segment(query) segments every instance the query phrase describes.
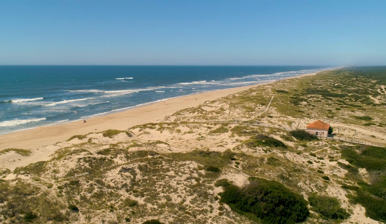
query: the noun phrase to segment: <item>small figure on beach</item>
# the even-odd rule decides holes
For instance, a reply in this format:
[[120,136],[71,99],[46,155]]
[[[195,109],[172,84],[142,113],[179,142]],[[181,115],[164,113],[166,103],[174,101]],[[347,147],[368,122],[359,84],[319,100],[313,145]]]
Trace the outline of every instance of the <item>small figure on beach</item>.
[[85,120],[83,120],[83,123],[87,123],[87,121]]

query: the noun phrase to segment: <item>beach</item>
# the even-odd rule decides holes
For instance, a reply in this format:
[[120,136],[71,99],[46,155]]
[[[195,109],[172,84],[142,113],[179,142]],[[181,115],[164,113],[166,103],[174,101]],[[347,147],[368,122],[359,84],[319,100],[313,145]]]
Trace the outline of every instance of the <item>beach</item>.
[[[86,120],[86,124],[83,120],[68,122],[47,126],[38,127],[30,129],[13,132],[8,134],[0,135],[0,149],[13,148],[17,148],[28,149],[33,151],[42,147],[64,141],[75,135],[81,135],[93,132],[98,132],[109,129],[125,130],[132,126],[145,123],[161,121],[164,117],[182,109],[190,107],[194,107],[206,101],[210,101],[257,86],[273,82],[269,82],[253,85],[205,92],[167,99],[162,101],[136,107],[119,112],[103,115],[91,117]],[[316,74],[311,73],[287,78],[285,79],[298,78]]]

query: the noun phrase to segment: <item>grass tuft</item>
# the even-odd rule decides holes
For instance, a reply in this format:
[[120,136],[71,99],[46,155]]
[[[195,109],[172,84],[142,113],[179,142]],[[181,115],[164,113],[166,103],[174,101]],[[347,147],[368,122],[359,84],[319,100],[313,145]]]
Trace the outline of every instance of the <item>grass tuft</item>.
[[312,208],[312,209],[319,213],[324,219],[329,219],[340,220],[348,218],[350,216],[347,212],[347,211],[341,208],[339,201],[335,198],[330,197],[326,196],[313,195],[309,197],[310,206],[311,204]]
[[274,138],[264,135],[259,135],[252,137],[246,141],[246,145],[251,148],[254,148],[259,146],[274,147],[287,148],[285,144],[282,142]]
[[305,141],[309,141],[316,140],[317,138],[317,137],[303,130],[292,130],[294,131],[290,131],[290,135],[294,137],[298,140]]
[[12,148],[8,148],[6,149],[0,150],[0,155],[5,154],[12,151],[22,156],[30,156],[32,152],[29,150],[24,149]]
[[302,222],[308,217],[309,213],[307,207],[307,203],[302,196],[291,191],[281,184],[277,182],[258,178],[252,178],[250,184],[242,188],[236,186],[231,184],[223,184],[224,188],[224,192],[220,194],[221,198],[221,202],[228,204],[232,209],[256,221],[260,220],[264,223],[289,223]]

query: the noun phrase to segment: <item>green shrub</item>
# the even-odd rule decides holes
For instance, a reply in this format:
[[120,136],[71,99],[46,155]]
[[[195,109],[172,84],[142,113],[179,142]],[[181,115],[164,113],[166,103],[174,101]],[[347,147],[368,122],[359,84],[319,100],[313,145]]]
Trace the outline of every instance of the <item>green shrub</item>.
[[382,170],[386,168],[386,148],[377,147],[373,146],[361,146],[356,149],[353,147],[347,147],[343,148],[342,153],[343,158],[345,158],[350,164],[355,165],[362,168],[366,168],[368,170]]
[[214,134],[227,133],[229,131],[228,128],[227,128],[223,126],[220,127],[215,129],[209,132],[209,133]]
[[103,136],[103,137],[107,137],[111,138],[121,133],[125,133],[128,137],[132,137],[132,133],[131,133],[127,131],[117,130],[113,129],[110,129],[106,130],[102,132]]
[[81,140],[87,137],[86,135],[75,135],[71,137],[66,141],[70,141],[76,138],[80,140]]
[[[386,193],[386,182],[384,178],[383,183],[382,183],[377,186],[373,186],[369,185],[365,186],[362,188],[357,190],[357,194],[355,198],[354,199],[355,202],[359,203],[364,207],[366,208],[366,215],[371,218],[386,223],[386,201],[385,197]],[[370,191],[381,193],[381,195],[376,195]]]
[[279,166],[281,163],[282,162],[278,159],[274,157],[271,156],[267,158],[267,164],[270,165],[275,166]]
[[238,136],[249,136],[253,135],[258,134],[258,131],[248,126],[240,125],[238,125],[234,127],[229,131],[231,131],[233,135],[234,134]]
[[265,223],[289,223],[302,222],[308,217],[309,213],[306,202],[301,195],[292,192],[280,183],[257,178],[252,178],[250,184],[240,189],[236,186],[231,184],[224,186],[224,192],[220,194],[221,198],[221,202],[228,204],[232,209],[256,221],[261,220]]
[[116,135],[121,133],[123,131],[118,130],[110,129],[103,132],[103,137],[107,137],[111,138]]
[[355,118],[361,120],[366,121],[370,121],[374,119],[368,116],[354,116]]
[[68,208],[73,212],[77,212],[75,213],[79,212],[79,208],[76,206],[71,204],[71,206],[70,204]]
[[152,219],[154,220],[149,220],[144,222],[143,224],[163,224],[158,220]]
[[195,150],[187,153],[172,153],[168,154],[172,159],[180,161],[194,161],[206,167],[213,166],[220,168],[224,167],[225,166],[231,162],[234,158],[234,153],[228,150],[224,152],[204,151],[199,150]]
[[29,212],[24,215],[24,220],[27,222],[31,222],[38,217],[37,216],[37,215],[31,212]]
[[289,92],[285,90],[278,89],[274,91],[278,92],[276,93],[288,94]]
[[208,166],[208,168],[207,166],[205,170],[211,172],[218,173],[222,171],[217,167],[213,166]]
[[310,206],[311,204],[312,208],[312,209],[319,213],[324,219],[345,219],[349,217],[350,216],[345,210],[341,208],[340,204],[336,198],[335,198],[324,196],[313,195],[309,197]]
[[[353,166],[347,169],[352,173],[354,178],[356,178],[359,187],[353,186],[345,186],[351,190],[356,191],[356,194],[353,199],[356,202],[362,205],[366,210],[366,215],[371,218],[382,222],[386,222],[386,156],[386,147],[380,147],[361,145],[356,146],[347,146],[342,149],[342,156]],[[371,175],[371,184],[364,183],[361,178],[357,177],[358,168],[366,168]]]
[[44,172],[46,171],[46,167],[47,163],[46,161],[38,161],[40,162],[33,163],[28,165],[24,167],[19,167],[14,170],[14,173],[19,174],[27,174],[40,175]]
[[286,148],[286,145],[282,142],[274,138],[268,136],[262,135],[258,135],[253,137],[251,137],[248,141],[247,139],[246,145],[251,148],[254,148],[260,146],[277,147]]
[[135,200],[128,198],[126,198],[123,202],[124,205],[129,207],[133,207],[138,205],[138,202]]
[[216,188],[217,187],[222,186],[222,187],[226,187],[230,185],[229,181],[225,179],[219,179],[221,180],[217,180],[215,183]]
[[294,137],[298,140],[305,141],[309,141],[316,140],[317,138],[317,137],[303,130],[292,130],[294,131],[290,131],[290,135]]
[[12,151],[22,156],[28,156],[32,153],[30,152],[32,151],[24,149],[12,148],[8,148],[6,149],[0,150],[0,155],[3,154],[7,153]]

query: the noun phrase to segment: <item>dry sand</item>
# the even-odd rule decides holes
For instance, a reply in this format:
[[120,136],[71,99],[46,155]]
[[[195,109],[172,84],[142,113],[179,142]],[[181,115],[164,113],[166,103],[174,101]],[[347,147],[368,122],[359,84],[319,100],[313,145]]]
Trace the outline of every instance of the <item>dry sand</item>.
[[[197,106],[205,102],[219,98],[257,86],[266,84],[266,83],[255,85],[211,91],[195,94],[173,98],[167,100],[133,108],[120,112],[100,116],[96,116],[88,118],[85,124],[82,120],[47,126],[43,126],[27,130],[24,130],[2,135],[0,135],[0,150],[7,148],[18,148],[29,149],[33,151],[42,147],[55,144],[55,143],[64,141],[75,135],[81,135],[93,132],[97,132],[109,129],[113,129],[124,130],[132,126],[145,123],[162,121],[166,116],[185,108]],[[316,74],[312,73],[289,78],[297,78]]]

